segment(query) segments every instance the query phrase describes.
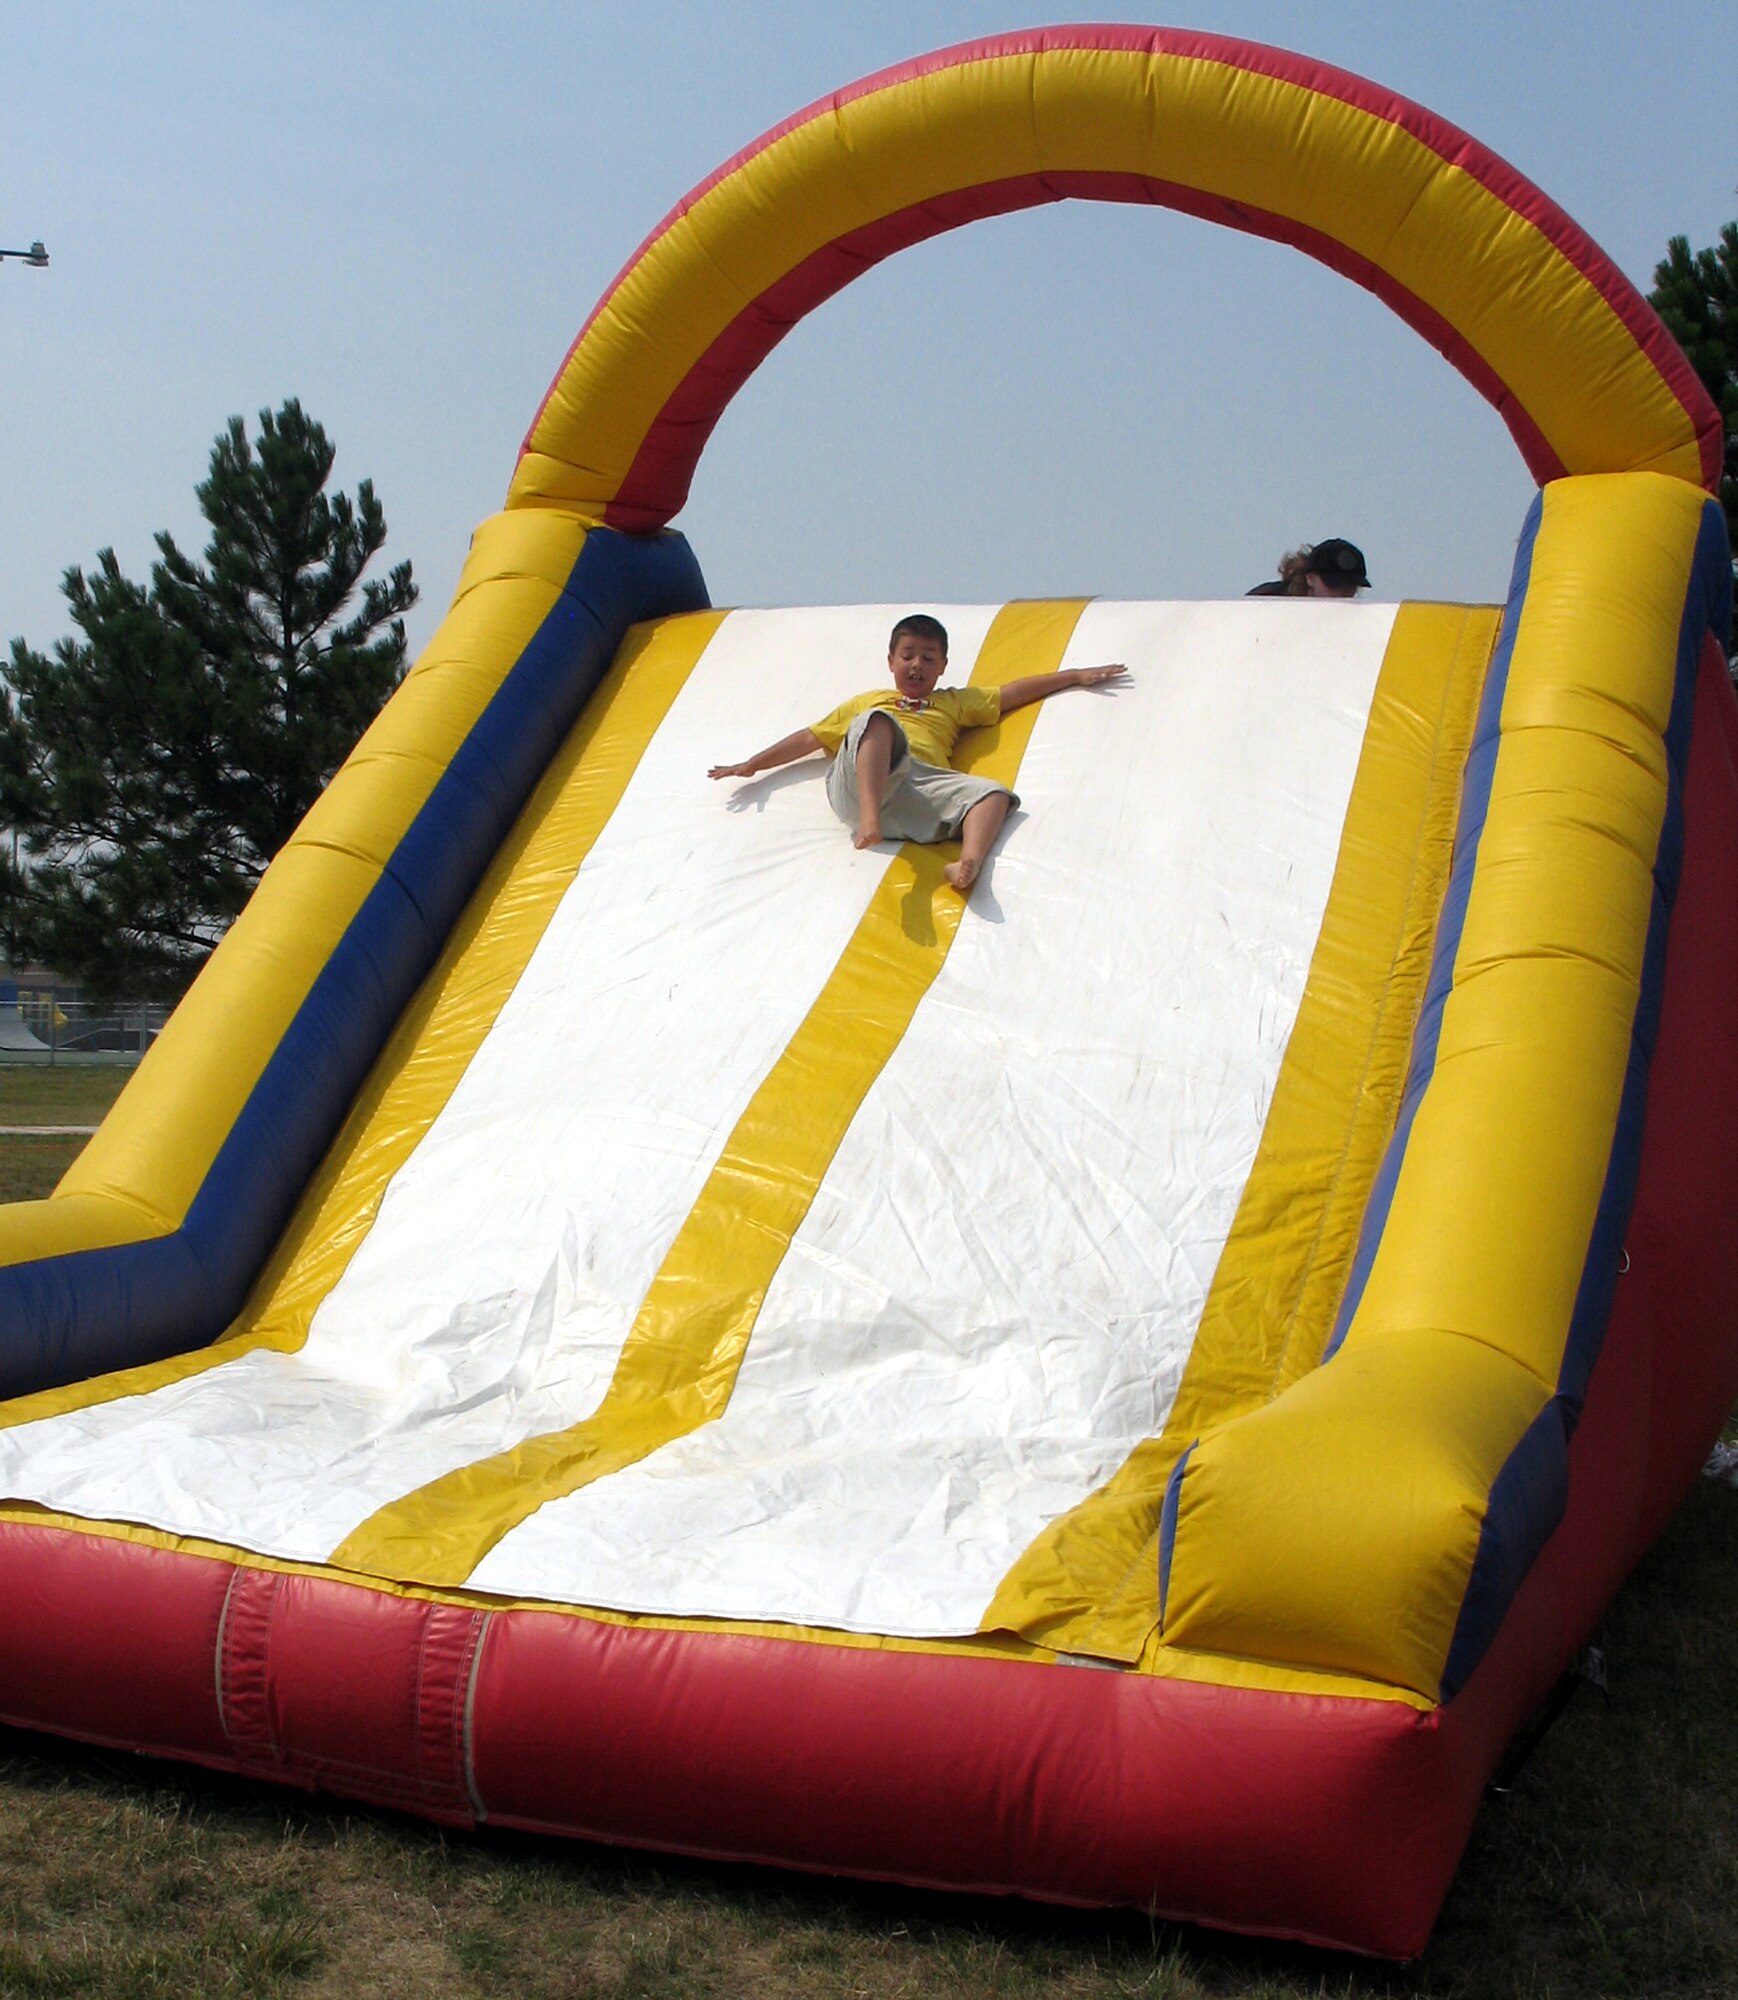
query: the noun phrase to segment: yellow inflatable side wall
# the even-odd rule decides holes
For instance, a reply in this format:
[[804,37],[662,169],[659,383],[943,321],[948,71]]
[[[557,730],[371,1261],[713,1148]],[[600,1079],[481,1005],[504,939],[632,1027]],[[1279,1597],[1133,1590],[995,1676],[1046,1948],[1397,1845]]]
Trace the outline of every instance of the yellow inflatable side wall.
[[1502,1520],[1501,1474],[1532,1493],[1557,1491],[1584,1372],[1585,1298],[1634,1058],[1632,1038],[1658,915],[1655,874],[1673,791],[1668,744],[1682,673],[1686,604],[1707,502],[1687,483],[1646,474],[1559,481],[1545,490],[1530,551],[1524,549],[1469,771],[1461,839],[1406,1108],[1373,1204],[1331,1360],[1269,1404],[1201,1437],[1173,1480],[1163,1615],[1169,1642],[1343,1670],[1434,1695],[1442,1691],[1481,1548],[1508,1534],[1521,1569],[1553,1520],[1516,1530]]
[[449,613],[425,652],[277,858],[100,1129],[51,1198],[0,1209],[0,1396],[22,1394],[187,1350],[218,1337],[241,1304],[379,1051],[529,793],[634,620],[706,605],[705,587],[681,537],[623,538],[551,509],[499,514],[478,528]]

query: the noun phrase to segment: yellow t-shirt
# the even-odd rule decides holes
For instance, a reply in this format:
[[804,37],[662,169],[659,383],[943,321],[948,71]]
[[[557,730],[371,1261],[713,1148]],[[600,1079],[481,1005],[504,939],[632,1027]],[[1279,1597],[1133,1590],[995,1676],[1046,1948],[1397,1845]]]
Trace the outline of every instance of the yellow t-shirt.
[[854,719],[868,709],[886,709],[903,728],[911,753],[922,762],[947,769],[959,734],[966,729],[994,724],[1000,717],[1000,692],[994,687],[969,686],[961,689],[937,689],[921,710],[901,708],[899,696],[890,688],[854,696],[810,728],[829,756],[836,754]]

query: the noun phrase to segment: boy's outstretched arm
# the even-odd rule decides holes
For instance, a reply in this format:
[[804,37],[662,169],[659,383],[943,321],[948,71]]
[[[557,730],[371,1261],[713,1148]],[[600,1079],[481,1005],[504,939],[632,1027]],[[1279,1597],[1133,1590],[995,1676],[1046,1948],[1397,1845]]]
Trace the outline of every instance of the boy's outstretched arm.
[[1000,712],[1004,714],[1072,687],[1095,687],[1126,676],[1127,668],[1120,663],[1088,668],[1069,669],[1048,674],[1020,678],[1003,685],[1000,690]]
[[722,764],[711,767],[708,774],[713,779],[753,777],[766,770],[772,769],[825,749],[812,729],[803,728],[760,751],[744,762],[733,764]]

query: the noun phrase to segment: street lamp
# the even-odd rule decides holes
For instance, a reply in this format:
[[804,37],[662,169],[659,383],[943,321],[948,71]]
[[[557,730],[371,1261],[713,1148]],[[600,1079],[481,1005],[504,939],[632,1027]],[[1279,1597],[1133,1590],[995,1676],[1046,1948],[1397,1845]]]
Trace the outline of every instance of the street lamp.
[[21,260],[26,264],[38,268],[46,268],[49,262],[49,256],[41,239],[32,242],[28,250],[0,250],[0,262],[9,257]]

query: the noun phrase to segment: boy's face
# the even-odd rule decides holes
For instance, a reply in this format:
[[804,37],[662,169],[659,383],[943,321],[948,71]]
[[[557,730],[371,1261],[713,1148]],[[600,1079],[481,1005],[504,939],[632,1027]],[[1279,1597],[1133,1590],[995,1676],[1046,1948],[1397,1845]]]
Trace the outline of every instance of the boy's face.
[[946,653],[938,640],[906,632],[899,635],[888,655],[889,670],[899,696],[927,698],[933,691],[946,668]]

